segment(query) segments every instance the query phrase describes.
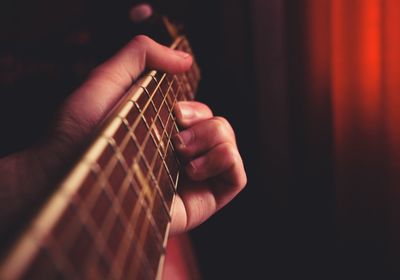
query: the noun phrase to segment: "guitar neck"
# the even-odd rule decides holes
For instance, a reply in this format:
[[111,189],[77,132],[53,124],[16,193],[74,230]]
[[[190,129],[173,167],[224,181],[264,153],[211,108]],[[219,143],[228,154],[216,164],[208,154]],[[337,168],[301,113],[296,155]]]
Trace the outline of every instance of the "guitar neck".
[[[31,278],[96,278],[150,279],[159,278],[162,267],[171,218],[171,211],[179,179],[179,163],[175,155],[170,138],[179,131],[173,113],[173,107],[177,101],[193,99],[200,76],[196,63],[186,74],[172,75],[151,71],[135,83],[104,123],[103,128],[75,166],[12,249],[3,263],[0,271],[1,279]],[[191,53],[187,40],[183,37],[178,37],[171,47]]]

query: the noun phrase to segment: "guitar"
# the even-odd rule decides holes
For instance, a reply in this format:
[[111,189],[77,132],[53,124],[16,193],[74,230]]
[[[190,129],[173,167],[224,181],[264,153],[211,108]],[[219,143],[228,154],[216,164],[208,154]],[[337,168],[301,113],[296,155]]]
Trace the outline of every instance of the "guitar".
[[[128,91],[108,116],[89,146],[75,165],[7,253],[0,266],[0,279],[57,279],[61,278],[74,279],[161,279],[171,218],[171,211],[179,181],[179,162],[174,153],[171,137],[179,131],[172,110],[176,102],[183,100],[193,100],[200,77],[199,69],[194,61],[192,68],[184,74],[173,75],[152,71],[144,74]],[[166,19],[166,27],[174,37],[171,48],[192,53],[187,39],[177,34]]]

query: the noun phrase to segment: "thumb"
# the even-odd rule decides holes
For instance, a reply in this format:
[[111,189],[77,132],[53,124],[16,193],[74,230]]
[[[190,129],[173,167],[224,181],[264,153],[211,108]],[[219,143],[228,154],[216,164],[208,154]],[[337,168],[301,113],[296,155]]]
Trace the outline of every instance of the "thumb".
[[92,130],[129,88],[134,80],[142,73],[145,68],[154,69],[174,74],[183,72],[189,69],[192,63],[192,59],[189,54],[171,49],[161,45],[144,35],[140,35],[131,40],[126,46],[110,59],[94,69],[86,82],[74,92],[66,102],[61,111],[60,122],[56,130],[63,133],[71,141],[76,141],[81,142]]

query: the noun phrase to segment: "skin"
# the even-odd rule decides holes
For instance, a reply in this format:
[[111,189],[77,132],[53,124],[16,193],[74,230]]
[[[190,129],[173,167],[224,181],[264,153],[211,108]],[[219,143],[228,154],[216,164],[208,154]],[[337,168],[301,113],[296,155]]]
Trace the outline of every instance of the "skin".
[[[61,108],[53,128],[44,141],[28,149],[4,158],[0,159],[0,221],[6,223],[21,213],[22,209],[33,203],[36,197],[53,186],[61,175],[60,171],[64,170],[78,154],[87,139],[101,120],[126,91],[144,69],[155,69],[171,73],[180,73],[188,70],[192,62],[191,56],[185,53],[174,51],[157,43],[145,36],[137,36],[115,55],[92,71],[88,79],[70,95]],[[246,185],[246,176],[241,158],[236,143],[234,132],[228,121],[223,118],[214,116],[210,108],[200,102],[179,102],[174,109],[179,124],[185,129],[174,137],[173,141],[178,153],[186,164],[185,173],[173,211],[171,235],[175,235],[189,230],[199,225],[233,199]]]

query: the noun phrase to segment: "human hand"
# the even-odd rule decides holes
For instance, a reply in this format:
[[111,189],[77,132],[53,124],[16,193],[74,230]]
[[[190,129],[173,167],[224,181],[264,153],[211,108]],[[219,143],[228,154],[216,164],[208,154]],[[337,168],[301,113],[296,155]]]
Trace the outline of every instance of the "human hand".
[[[42,192],[54,185],[67,165],[72,161],[94,129],[126,91],[145,68],[156,69],[173,74],[183,72],[190,68],[192,61],[190,55],[161,46],[146,36],[138,36],[113,57],[95,69],[86,81],[66,100],[60,111],[53,129],[45,141],[32,148],[0,161],[0,180],[4,186],[0,191],[2,203],[3,215],[12,208],[18,212],[17,208],[29,205],[31,200],[39,198]],[[213,118],[210,110],[202,103],[190,102],[188,103],[179,103],[175,110],[179,124],[188,130],[180,134],[180,139],[189,132],[196,136],[192,144],[182,147],[177,145],[178,152],[186,159],[199,158],[191,162],[197,167],[195,173],[193,168],[187,167],[187,175],[181,188],[174,208],[173,223],[171,229],[172,234],[187,230],[201,223],[232,199],[243,187],[246,181],[241,159],[237,150],[233,131],[227,122],[220,118]],[[185,118],[183,113],[185,107],[194,114],[191,118]]]
[[44,140],[30,148],[0,159],[0,222],[6,224],[27,215],[43,198],[54,187],[65,171],[78,155],[95,128],[132,84],[135,79],[142,73],[145,68],[157,69],[165,72],[174,73],[184,72],[190,68],[193,59],[188,54],[168,48],[157,43],[145,36],[137,36],[113,57],[92,71],[88,79],[77,89],[73,92],[60,109],[58,115],[54,121],[53,127]]
[[233,199],[244,187],[247,181],[242,160],[238,150],[233,129],[227,120],[221,117],[214,117],[212,111],[204,104],[197,102],[179,102],[174,109],[178,124],[185,129],[173,138],[175,148],[185,164],[185,173],[174,205],[172,221],[171,234],[187,231],[195,227],[207,219]]

